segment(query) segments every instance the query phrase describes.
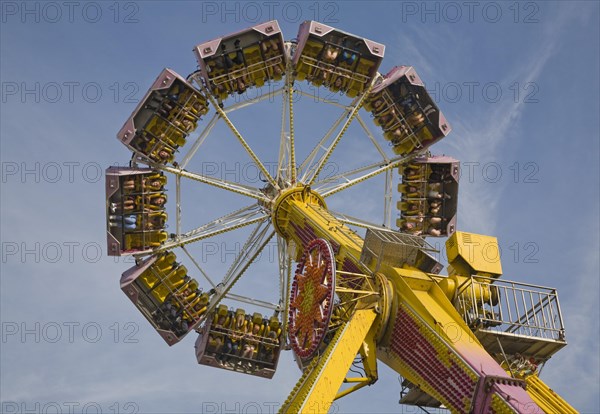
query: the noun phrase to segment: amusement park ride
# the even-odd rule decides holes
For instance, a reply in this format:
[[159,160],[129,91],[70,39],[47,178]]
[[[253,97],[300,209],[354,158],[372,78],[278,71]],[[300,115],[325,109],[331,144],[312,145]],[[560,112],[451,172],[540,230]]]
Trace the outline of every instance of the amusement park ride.
[[[445,156],[432,156],[427,150],[452,130],[412,66],[396,66],[384,76],[378,72],[386,46],[314,21],[302,22],[297,39],[285,42],[277,21],[270,21],[194,47],[200,69],[185,78],[165,68],[120,131],[117,138],[133,152],[130,168],[109,167],[106,174],[108,254],[136,256],[136,265],[123,274],[120,283],[124,292],[169,346],[181,341],[192,330],[199,334],[195,346],[198,364],[272,379],[282,350],[291,350],[303,374],[280,410],[286,413],[327,412],[333,401],[377,381],[377,359],[402,376],[401,404],[446,408],[455,413],[571,413],[576,411],[539,379],[540,368],[567,343],[557,293],[554,289],[500,279],[502,271],[499,259],[489,260],[490,247],[498,249],[496,238],[456,231],[459,161]],[[280,86],[268,96],[282,96],[280,147],[276,174],[271,174],[230,119],[229,114],[264,99],[226,104],[234,94],[267,84]],[[266,184],[261,188],[188,171],[186,167],[220,120],[224,122],[261,172]],[[302,163],[297,165],[294,128],[294,96],[304,94],[296,85],[303,81],[348,97],[348,105],[321,98],[343,112]],[[193,180],[253,199],[253,205],[232,212],[188,232],[181,232],[181,179]],[[221,283],[212,282],[189,251],[187,245],[246,226],[255,226]],[[378,225],[327,209],[326,198],[381,174],[385,176],[384,225]],[[231,289],[274,236],[278,244],[280,292],[278,305],[231,293]],[[352,122],[357,122],[366,135],[364,142],[380,154],[372,164],[323,178],[322,170]],[[175,178],[175,233],[166,232],[166,187],[169,175]],[[448,277],[439,274],[443,266],[433,257],[436,251],[424,237],[447,237]],[[268,308],[272,315],[248,312],[222,304],[223,298]],[[177,259],[175,250],[189,259],[210,284],[204,288]],[[399,172],[396,230],[391,226],[394,175]],[[364,108],[379,128],[383,137],[373,135],[359,112]],[[366,228],[366,235],[360,238],[354,227]]]

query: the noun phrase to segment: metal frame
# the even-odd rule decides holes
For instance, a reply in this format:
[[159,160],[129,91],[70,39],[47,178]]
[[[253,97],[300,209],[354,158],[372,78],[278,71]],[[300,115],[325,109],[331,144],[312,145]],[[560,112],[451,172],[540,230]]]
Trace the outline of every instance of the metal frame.
[[289,186],[295,184],[297,171],[296,166],[294,137],[293,112],[293,97],[294,91],[292,82],[290,80],[292,76],[292,68],[288,57],[288,63],[285,74],[285,85],[282,89],[282,93],[283,97],[282,102],[281,127],[280,140],[280,148],[278,160],[277,183],[285,182]]
[[400,267],[405,263],[415,265],[420,253],[429,254],[439,253],[439,251],[432,246],[423,238],[405,233],[402,233],[385,228],[379,228],[369,227],[364,240],[360,261],[364,266],[368,266],[371,261],[375,260],[374,268],[377,272],[382,264],[388,264],[392,266]]
[[[215,288],[216,291],[209,302],[207,312],[211,312],[229,292],[233,286],[245,272],[275,234],[275,230],[270,230],[270,220],[263,219],[255,228],[248,237],[244,245],[224,276],[221,282]],[[265,306],[272,307],[270,303],[265,301],[261,301],[239,295],[232,295],[232,299],[247,303],[259,304],[264,307]]]
[[253,204],[212,221],[206,224],[181,235],[177,238],[167,242],[148,253],[136,255],[136,257],[144,255],[153,254],[163,251],[168,250],[197,241],[205,239],[227,232],[255,223],[266,221],[270,217],[260,206]]
[[[556,289],[542,286],[499,279],[494,279],[478,276],[472,276],[457,289],[455,305],[461,313],[474,323],[480,324],[477,329],[495,332],[503,332],[518,336],[561,342],[565,342],[565,329],[560,306]],[[480,292],[487,288],[497,289],[498,299],[495,305],[490,294],[487,300]]]
[[[382,226],[340,213],[331,213],[344,223],[374,230],[389,230],[392,224],[394,168],[416,155],[408,157],[388,156],[359,112],[372,87],[383,77],[377,72],[369,85],[347,105],[321,97],[316,97],[293,87],[292,43],[285,42],[287,61],[283,86],[253,100],[238,102],[225,106],[210,93],[200,72],[194,74],[187,79],[204,93],[215,111],[201,131],[197,131],[193,143],[179,163],[172,166],[156,163],[139,153],[134,152],[133,163],[140,162],[161,171],[175,175],[176,195],[175,218],[176,222],[175,231],[170,240],[154,250],[136,255],[137,258],[180,247],[216,292],[211,299],[208,312],[212,311],[223,298],[250,304],[280,312],[289,306],[289,296],[293,273],[291,263],[293,253],[281,237],[277,236],[278,254],[279,300],[278,304],[228,292],[276,233],[267,231],[270,225],[269,211],[262,206],[269,206],[273,195],[263,189],[244,184],[229,181],[185,170],[220,120],[225,123],[254,162],[275,192],[301,183],[314,186],[325,198],[385,172],[384,203]],[[277,173],[272,176],[230,119],[228,113],[257,104],[278,95],[282,95],[281,126]],[[181,190],[182,177],[255,199],[257,203],[232,212],[192,230],[185,232],[181,229],[182,213]],[[294,94],[309,96],[322,102],[344,110],[306,158],[298,166],[296,160],[294,126]],[[186,248],[187,244],[206,239],[250,225],[256,226],[240,253],[224,276],[222,282],[218,283],[207,274]],[[366,137],[375,148],[381,158],[369,165],[349,170],[335,176],[319,180],[319,175],[354,119],[358,122]],[[282,317],[283,332],[287,330],[287,317]]]

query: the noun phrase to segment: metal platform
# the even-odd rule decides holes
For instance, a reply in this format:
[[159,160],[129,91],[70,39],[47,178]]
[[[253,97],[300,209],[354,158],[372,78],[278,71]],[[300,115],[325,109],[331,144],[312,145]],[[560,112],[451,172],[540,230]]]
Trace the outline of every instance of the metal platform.
[[[455,306],[488,352],[493,353],[519,354],[534,357],[539,360],[545,361],[566,345],[564,325],[556,289],[523,283],[473,276],[458,290]],[[477,293],[490,288],[496,291],[487,298]]]

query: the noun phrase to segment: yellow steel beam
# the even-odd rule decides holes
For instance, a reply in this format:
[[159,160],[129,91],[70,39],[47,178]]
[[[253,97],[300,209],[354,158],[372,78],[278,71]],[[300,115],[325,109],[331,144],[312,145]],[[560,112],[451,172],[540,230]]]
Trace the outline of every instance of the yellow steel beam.
[[550,388],[535,374],[533,374],[525,378],[527,385],[526,389],[531,398],[542,408],[546,414],[577,414],[578,412],[561,397]]
[[346,383],[358,383],[371,382],[373,381],[369,378],[365,377],[354,377],[352,378],[345,378],[343,382]]
[[[351,387],[339,392],[335,397],[334,400],[336,400],[345,396],[366,386],[372,384],[372,382],[369,378],[364,378],[365,381],[361,381],[359,382],[355,385]],[[346,382],[348,381],[343,381]]]
[[281,413],[326,413],[335,399],[339,389],[345,378],[351,365],[373,326],[377,315],[373,309],[365,309],[356,311],[348,322],[340,329],[326,349],[325,353],[319,358],[317,363],[312,362],[280,410]]

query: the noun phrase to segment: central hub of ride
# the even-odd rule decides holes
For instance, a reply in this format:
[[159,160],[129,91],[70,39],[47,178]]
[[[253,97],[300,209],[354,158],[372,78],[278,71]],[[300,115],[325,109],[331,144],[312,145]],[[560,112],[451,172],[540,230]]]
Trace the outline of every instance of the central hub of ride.
[[289,235],[287,229],[288,225],[293,219],[291,213],[293,209],[291,204],[296,204],[313,205],[326,208],[326,204],[322,196],[317,193],[307,186],[300,184],[294,187],[288,188],[274,194],[274,199],[271,211],[272,222],[278,234],[287,239]]

